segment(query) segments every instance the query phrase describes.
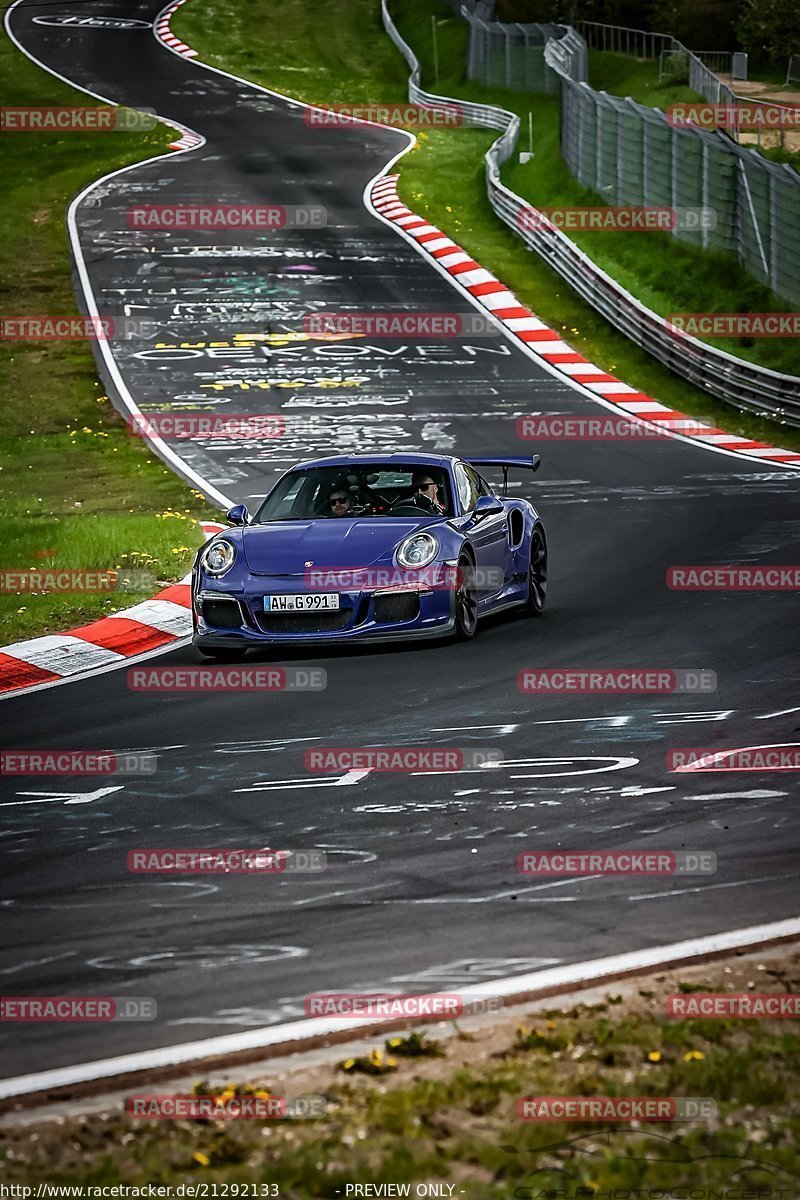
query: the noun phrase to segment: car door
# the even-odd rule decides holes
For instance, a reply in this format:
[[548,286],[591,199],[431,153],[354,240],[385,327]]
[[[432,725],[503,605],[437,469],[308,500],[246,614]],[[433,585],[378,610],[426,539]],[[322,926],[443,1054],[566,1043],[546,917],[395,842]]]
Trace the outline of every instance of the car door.
[[488,486],[469,463],[457,462],[454,468],[455,480],[462,511],[467,517],[464,529],[475,551],[477,570],[478,600],[482,606],[489,605],[502,589],[505,582],[507,555],[507,520],[504,512],[485,517],[477,523],[473,523],[472,514],[479,496],[493,494]]

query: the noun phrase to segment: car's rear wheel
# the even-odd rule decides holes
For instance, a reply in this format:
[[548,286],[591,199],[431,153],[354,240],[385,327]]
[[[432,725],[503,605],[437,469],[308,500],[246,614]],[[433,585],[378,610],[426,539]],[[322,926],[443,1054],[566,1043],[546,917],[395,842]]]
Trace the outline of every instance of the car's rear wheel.
[[545,607],[547,588],[547,548],[544,533],[541,527],[537,526],[532,533],[530,559],[528,578],[528,594],[524,610],[525,615],[536,617],[542,616]]
[[475,636],[478,621],[477,612],[478,604],[474,565],[469,557],[463,556],[458,560],[456,580],[455,607],[455,637],[461,641],[469,640]]

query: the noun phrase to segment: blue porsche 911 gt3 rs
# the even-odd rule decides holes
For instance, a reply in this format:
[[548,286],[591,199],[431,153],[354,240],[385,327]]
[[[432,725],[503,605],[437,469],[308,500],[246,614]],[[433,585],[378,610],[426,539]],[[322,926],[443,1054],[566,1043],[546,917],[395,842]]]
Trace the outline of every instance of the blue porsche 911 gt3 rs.
[[[455,457],[418,453],[337,456],[296,465],[279,479],[252,518],[243,504],[233,507],[226,516],[232,526],[211,538],[198,552],[192,574],[193,645],[210,658],[235,658],[251,647],[398,640],[449,635],[465,640],[474,636],[480,617],[515,607],[534,617],[543,613],[547,584],[547,545],[542,521],[531,502],[506,495],[509,469],[537,470],[540,457]],[[504,480],[502,496],[482,477],[479,467],[502,467]]]

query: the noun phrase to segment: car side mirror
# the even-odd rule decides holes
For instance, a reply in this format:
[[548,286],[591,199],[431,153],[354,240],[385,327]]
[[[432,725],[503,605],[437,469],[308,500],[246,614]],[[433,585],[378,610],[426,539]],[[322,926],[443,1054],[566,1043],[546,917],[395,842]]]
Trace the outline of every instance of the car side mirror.
[[227,512],[226,517],[229,524],[236,526],[243,526],[248,524],[250,519],[249,512],[246,505],[242,504],[238,504],[233,507]]
[[482,495],[478,497],[472,516],[474,521],[479,521],[493,515],[497,515],[504,512],[504,507],[500,499],[493,495]]

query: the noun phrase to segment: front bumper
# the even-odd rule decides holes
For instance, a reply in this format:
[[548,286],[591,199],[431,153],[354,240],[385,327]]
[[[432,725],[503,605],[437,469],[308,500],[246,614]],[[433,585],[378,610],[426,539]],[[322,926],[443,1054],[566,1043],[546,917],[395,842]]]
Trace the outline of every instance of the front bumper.
[[200,648],[216,649],[264,646],[332,645],[353,642],[381,642],[444,636],[455,627],[453,590],[446,588],[401,588],[340,591],[340,610],[272,614],[264,612],[263,601],[265,594],[283,594],[308,592],[301,580],[284,577],[250,579],[241,591],[203,577],[193,580],[192,599],[195,644]]

